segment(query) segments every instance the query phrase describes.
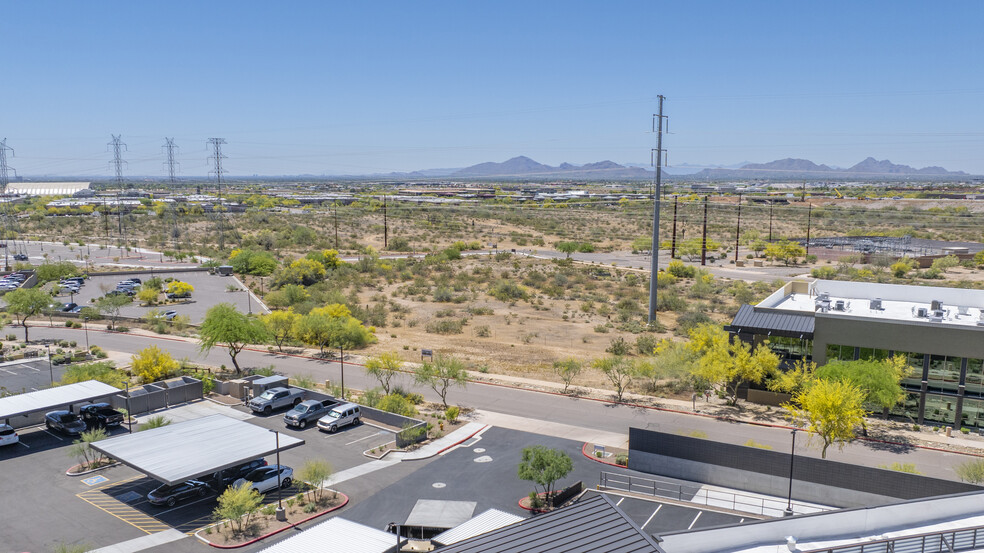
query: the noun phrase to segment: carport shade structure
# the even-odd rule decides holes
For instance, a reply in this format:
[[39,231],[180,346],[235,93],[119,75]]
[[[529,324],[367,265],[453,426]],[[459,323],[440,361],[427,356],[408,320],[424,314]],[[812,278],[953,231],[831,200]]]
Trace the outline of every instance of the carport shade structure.
[[122,391],[115,387],[95,380],[90,380],[84,382],[55,387],[37,391],[0,398],[0,420],[8,420],[17,416],[26,416],[36,412],[47,411],[60,407],[84,403],[114,395]]
[[[135,469],[161,482],[172,485],[219,471],[251,460],[268,456],[277,451],[275,436],[265,428],[218,414],[108,439],[91,444],[92,448]],[[280,441],[280,451],[303,445],[305,440],[281,434]]]

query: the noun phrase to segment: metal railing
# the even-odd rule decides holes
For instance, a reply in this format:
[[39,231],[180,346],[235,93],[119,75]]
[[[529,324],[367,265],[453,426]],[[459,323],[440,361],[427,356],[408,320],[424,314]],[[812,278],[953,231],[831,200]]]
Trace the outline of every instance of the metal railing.
[[[708,489],[701,486],[692,486],[664,480],[647,478],[602,471],[600,475],[599,489],[611,489],[673,499],[678,501],[772,517],[783,516],[788,504],[786,500]],[[800,514],[820,512],[828,510],[818,506],[792,501],[793,513]]]
[[871,541],[862,543],[809,550],[802,553],[953,553],[964,551],[976,550],[984,547],[984,526],[976,526],[961,529],[949,530]]

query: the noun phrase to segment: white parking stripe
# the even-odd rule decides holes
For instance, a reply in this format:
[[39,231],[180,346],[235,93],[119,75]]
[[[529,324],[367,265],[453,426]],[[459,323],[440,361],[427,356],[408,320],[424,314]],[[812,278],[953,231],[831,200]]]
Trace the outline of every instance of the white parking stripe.
[[624,501],[625,497],[621,497],[616,504],[616,506],[620,506],[620,504]]
[[53,437],[54,437],[60,441],[64,441],[62,438],[47,430],[45,430],[43,431]]
[[697,514],[691,523],[688,527],[688,530],[692,529],[694,525],[700,517],[700,515],[704,512],[699,510]]
[[387,434],[390,433],[385,431],[381,431],[374,434],[361,438],[355,440],[351,442],[346,443],[345,445],[350,445],[368,439],[381,435]]
[[640,528],[640,530],[643,530],[651,521],[659,511],[663,505],[664,504],[660,504],[654,511],[647,520]]
[[17,443],[29,449],[31,447],[21,441],[18,441]]

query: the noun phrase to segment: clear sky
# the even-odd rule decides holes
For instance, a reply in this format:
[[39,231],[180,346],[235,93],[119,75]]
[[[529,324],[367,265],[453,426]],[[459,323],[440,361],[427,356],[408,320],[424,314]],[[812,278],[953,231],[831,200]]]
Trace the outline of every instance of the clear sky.
[[231,175],[362,174],[463,166],[525,155],[547,164],[595,162],[648,163],[655,140],[650,130],[657,94],[665,94],[671,134],[664,139],[671,165],[722,165],[798,157],[845,168],[869,156],[918,167],[933,165],[984,175],[984,1],[643,1],[639,2],[457,1],[168,2],[122,1],[79,2],[5,2],[0,13],[3,82],[0,86],[0,135],[17,154],[8,161],[21,175],[76,175],[86,177],[110,174],[108,140],[119,133],[128,146],[126,175],[162,175],[164,136],[176,138],[182,176],[207,175],[205,140],[210,137],[225,137],[225,168]]

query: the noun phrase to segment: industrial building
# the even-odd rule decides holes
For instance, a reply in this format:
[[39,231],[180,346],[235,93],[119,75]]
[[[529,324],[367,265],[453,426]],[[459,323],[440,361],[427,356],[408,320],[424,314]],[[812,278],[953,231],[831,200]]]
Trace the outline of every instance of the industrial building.
[[789,282],[757,305],[742,305],[728,329],[735,336],[754,345],[766,341],[787,365],[801,359],[812,360],[820,366],[831,360],[882,359],[900,355],[905,357],[910,369],[902,384],[908,393],[905,401],[892,410],[892,414],[921,424],[925,422],[968,427],[984,427],[984,291],[980,290],[858,282],[817,280]]

